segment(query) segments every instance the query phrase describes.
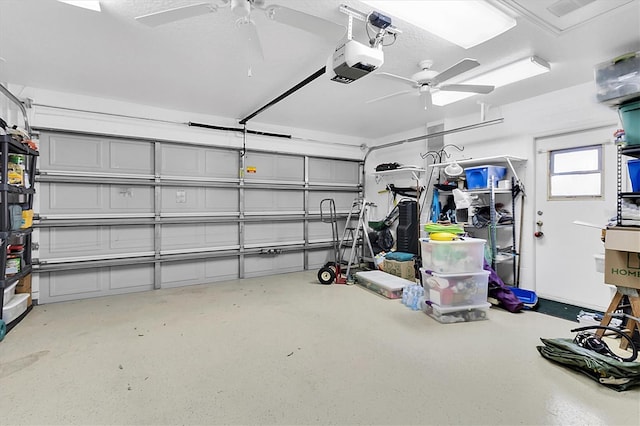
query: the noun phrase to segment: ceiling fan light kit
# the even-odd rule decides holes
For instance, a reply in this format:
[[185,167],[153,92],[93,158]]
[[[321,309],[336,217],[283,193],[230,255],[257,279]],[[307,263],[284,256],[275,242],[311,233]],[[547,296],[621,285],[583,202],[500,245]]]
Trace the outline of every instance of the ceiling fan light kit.
[[[492,85],[496,87],[501,87],[515,82],[520,81],[549,72],[551,68],[550,64],[545,60],[536,56],[529,56],[471,78],[464,80],[460,83],[472,85]],[[443,106],[465,99],[474,95],[473,93],[458,93],[438,91],[432,93],[432,101],[434,105]]]
[[101,6],[99,1],[95,0],[58,0],[59,2],[86,9],[97,12],[101,12]]

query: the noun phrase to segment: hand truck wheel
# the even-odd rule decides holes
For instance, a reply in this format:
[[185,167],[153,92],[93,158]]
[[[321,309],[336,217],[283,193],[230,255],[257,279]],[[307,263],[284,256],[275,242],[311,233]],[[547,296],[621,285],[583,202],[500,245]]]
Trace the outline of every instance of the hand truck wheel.
[[334,268],[325,266],[319,270],[317,276],[320,283],[323,284],[327,285],[331,284],[335,281],[336,277],[336,273]]

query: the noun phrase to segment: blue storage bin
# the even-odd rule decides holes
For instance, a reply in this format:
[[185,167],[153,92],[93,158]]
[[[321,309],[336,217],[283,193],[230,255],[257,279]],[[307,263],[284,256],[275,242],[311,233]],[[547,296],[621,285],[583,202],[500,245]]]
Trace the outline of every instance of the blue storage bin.
[[625,130],[627,145],[640,145],[640,100],[635,102],[627,102],[620,106],[619,111],[624,130]]
[[506,174],[507,169],[505,167],[489,165],[481,166],[465,168],[465,172],[467,183],[467,189],[484,189],[489,188],[491,182],[493,181],[493,186],[497,188],[497,181],[503,178]]
[[640,159],[633,160],[628,160],[627,164],[633,192],[640,192]]

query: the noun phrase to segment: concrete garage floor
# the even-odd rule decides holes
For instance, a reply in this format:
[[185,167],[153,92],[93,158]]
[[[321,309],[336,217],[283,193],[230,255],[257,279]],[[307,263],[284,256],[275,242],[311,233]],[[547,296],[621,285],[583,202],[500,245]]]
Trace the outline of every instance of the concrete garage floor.
[[569,337],[576,323],[532,312],[514,314],[491,308],[488,321],[442,325],[424,314],[407,309],[399,302],[385,299],[357,286],[316,285],[315,271],[39,306],[0,343],[0,424],[430,424],[515,425],[519,424],[640,425],[640,389],[619,393],[603,387],[585,377],[543,359],[535,349],[540,337]]

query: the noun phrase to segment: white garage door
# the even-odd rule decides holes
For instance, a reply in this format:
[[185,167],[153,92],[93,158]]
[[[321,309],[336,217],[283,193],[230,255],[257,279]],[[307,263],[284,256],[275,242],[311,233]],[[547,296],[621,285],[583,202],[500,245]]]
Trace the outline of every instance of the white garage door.
[[40,282],[39,302],[43,303],[265,275],[319,268],[330,257],[331,226],[319,221],[319,203],[322,198],[334,198],[339,212],[347,212],[354,198],[362,194],[362,162],[266,152],[245,152],[244,165],[249,173],[239,174],[243,161],[239,150],[164,141],[142,140],[41,130],[40,155],[36,212],[39,218],[36,222],[38,249],[33,253]]

